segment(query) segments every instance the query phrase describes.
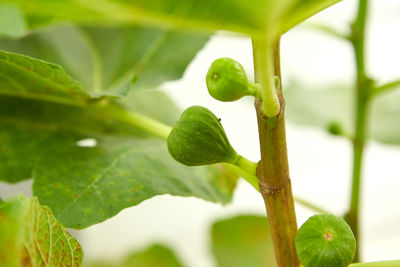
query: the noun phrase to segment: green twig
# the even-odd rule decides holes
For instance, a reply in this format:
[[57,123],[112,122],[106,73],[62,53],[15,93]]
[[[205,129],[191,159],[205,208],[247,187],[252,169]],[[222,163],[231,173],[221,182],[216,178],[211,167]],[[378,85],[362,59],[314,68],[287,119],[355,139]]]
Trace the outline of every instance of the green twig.
[[[360,196],[362,164],[364,148],[366,140],[366,129],[368,105],[370,93],[373,82],[367,75],[365,69],[365,56],[364,52],[365,44],[365,34],[367,14],[368,0],[359,0],[359,4],[357,16],[352,26],[351,43],[352,43],[355,55],[357,76],[356,83],[356,108],[355,131],[355,135],[353,141],[353,174],[350,207],[345,217],[351,228],[359,244],[360,244],[359,225]],[[360,257],[359,254],[359,245],[353,260],[353,261],[358,262]]]
[[327,214],[332,214],[332,213],[310,202],[302,198],[296,197],[294,197],[295,202],[296,202],[301,205],[310,209],[318,213]]
[[390,92],[396,89],[400,88],[400,80],[397,80],[390,82],[375,88],[372,90],[371,91],[371,96],[375,96],[381,94]]
[[318,23],[309,22],[307,23],[303,23],[304,27],[324,33],[329,35],[330,36],[343,40],[350,40],[350,36],[349,34],[345,34],[327,25]]

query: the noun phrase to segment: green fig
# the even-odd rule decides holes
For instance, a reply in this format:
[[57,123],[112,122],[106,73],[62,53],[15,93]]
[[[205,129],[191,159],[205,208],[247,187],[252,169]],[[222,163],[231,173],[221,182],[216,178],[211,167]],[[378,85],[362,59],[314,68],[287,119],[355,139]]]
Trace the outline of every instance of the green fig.
[[219,58],[212,63],[208,71],[206,78],[207,87],[209,92],[211,96],[218,100],[226,102],[233,101],[237,100],[247,95],[251,95],[255,96],[259,98],[259,88],[257,84],[248,81],[246,73],[244,69],[240,63],[230,58]]
[[306,267],[324,267],[328,266],[333,267],[343,267],[347,266],[352,262],[356,249],[356,241],[349,225],[341,218],[327,214],[323,214],[321,215],[315,215],[308,219],[300,228],[296,238],[295,245],[300,262]]
[[328,129],[327,129],[330,134],[335,135],[343,135],[343,130],[341,125],[337,122],[333,122],[328,125]]
[[181,116],[170,133],[167,140],[168,150],[172,157],[179,162],[189,166],[197,166],[218,163],[227,163],[235,165],[250,174],[255,175],[256,171],[257,163],[251,161],[238,154],[232,147],[218,118],[208,109],[200,106],[193,106],[186,109]]
[[181,116],[170,133],[167,140],[168,150],[172,157],[179,162],[189,166],[194,166],[211,164],[221,162],[235,162],[239,156],[230,144],[223,128],[218,118],[208,109],[200,106],[193,106],[186,109]]

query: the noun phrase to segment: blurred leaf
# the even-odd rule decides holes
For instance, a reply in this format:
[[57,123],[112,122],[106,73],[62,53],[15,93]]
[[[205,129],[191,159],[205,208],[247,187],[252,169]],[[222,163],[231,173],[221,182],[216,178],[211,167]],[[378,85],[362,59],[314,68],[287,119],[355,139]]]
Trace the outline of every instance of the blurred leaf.
[[271,235],[270,236],[268,221],[266,217],[246,215],[248,216],[239,216],[229,219],[219,221],[214,224],[212,228],[212,250],[217,260],[218,266],[223,267],[229,266],[232,267],[271,267],[276,266]]
[[60,223],[56,221],[49,208],[45,206],[41,206],[36,198],[27,199],[22,196],[11,201],[0,203],[0,266],[14,267],[23,266],[71,266],[73,267],[81,265],[83,255],[82,250],[78,242],[72,237],[68,233]]
[[142,251],[137,251],[126,257],[124,261],[119,263],[95,262],[85,265],[88,267],[131,267],[135,266],[140,267],[183,267],[183,266],[171,250],[163,245],[156,244]]
[[294,83],[288,86],[284,92],[286,103],[286,114],[289,120],[297,123],[322,127],[322,128],[327,130],[332,123],[335,123],[341,126],[344,133],[352,133],[353,107],[354,100],[353,98],[352,89],[347,86],[327,86],[323,89],[313,88],[306,88],[300,84]]
[[[318,126],[328,130],[328,127],[333,123],[337,123],[342,127],[343,132],[351,136],[353,135],[353,118],[355,110],[355,103],[353,89],[346,86],[333,86],[322,89],[306,89],[300,85],[294,84],[284,92],[287,104],[286,112],[288,119],[298,123],[309,125]],[[400,92],[396,91],[389,94],[379,96],[371,101],[370,119],[368,123],[368,128],[369,136],[374,139],[383,143],[400,145]]]
[[372,109],[370,113],[371,117],[369,125],[370,129],[370,136],[380,142],[390,144],[396,145],[400,145],[400,91],[396,90],[388,94],[378,96],[376,99],[372,100]]
[[3,55],[0,62],[0,83],[6,82],[4,90],[9,92],[15,89],[29,93],[38,92],[40,87],[44,85],[40,92],[44,94],[55,95],[75,94],[83,90],[95,97],[106,95],[117,96],[125,96],[131,87],[132,80],[134,79],[133,88],[155,88],[163,82],[180,78],[186,67],[196,54],[208,40],[208,35],[195,34],[137,26],[133,27],[78,27],[70,25],[48,29],[32,34],[18,40],[0,39],[0,49],[16,53],[20,53],[34,58],[61,65],[65,71],[81,84],[75,82],[69,78],[61,67],[41,61],[13,54]]
[[26,210],[25,210],[27,203],[27,199],[21,199],[8,202],[0,202],[0,267],[8,267],[21,266],[22,261],[24,257],[25,252],[23,246],[22,241],[24,237],[23,229],[20,224],[24,219],[25,214]]
[[0,3],[0,36],[3,35],[7,35],[11,36],[16,37],[23,35],[25,33],[26,27],[24,16],[17,6],[10,4],[4,3]]
[[267,32],[272,33],[276,31],[285,32],[305,19],[341,0],[260,0],[234,1],[224,0],[216,2],[212,0],[197,1],[193,0],[131,0],[127,1],[119,0],[112,1],[106,0],[79,1],[65,0],[61,1],[35,0],[28,1],[20,0],[7,0],[7,2],[18,4],[27,16],[28,23],[33,27],[57,21],[72,21],[97,24],[102,23],[130,23],[151,24],[163,27],[194,28],[212,30],[223,30],[243,33],[251,35],[263,35]]

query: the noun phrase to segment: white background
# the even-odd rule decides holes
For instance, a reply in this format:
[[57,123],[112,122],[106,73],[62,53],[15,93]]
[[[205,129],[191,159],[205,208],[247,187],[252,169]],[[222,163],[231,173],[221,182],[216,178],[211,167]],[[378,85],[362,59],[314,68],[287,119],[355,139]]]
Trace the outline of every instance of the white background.
[[[144,248],[155,242],[164,243],[173,249],[184,264],[194,267],[213,267],[214,262],[209,250],[209,230],[213,221],[238,214],[265,214],[264,201],[249,185],[241,181],[235,193],[233,202],[225,207],[193,198],[158,196],[144,202],[138,206],[124,210],[113,218],[82,231],[74,231],[84,249],[86,259],[109,258],[117,259],[133,250]],[[351,179],[351,144],[346,140],[330,136],[322,130],[289,123],[287,129],[289,161],[294,194],[314,202],[335,214],[342,215],[348,206]],[[205,83],[205,75],[211,62],[219,57],[231,57],[241,62],[250,76],[252,76],[252,63],[251,44],[248,38],[220,33],[211,40],[191,64],[181,80],[165,84],[161,87],[173,97],[182,109],[192,105],[204,105],[220,117],[233,147],[241,154],[255,161],[259,161],[258,137],[255,114],[251,99],[245,99],[231,103],[220,103],[208,95]],[[362,206],[362,257],[364,261],[400,259],[400,148],[372,142],[367,146],[364,167],[364,174]],[[355,72],[351,46],[347,43],[302,27],[297,27],[282,37],[282,60],[283,84],[292,78],[300,79],[308,84],[320,86],[330,82],[341,81],[352,85]],[[400,77],[400,2],[395,0],[372,0],[368,32],[367,53],[367,71],[378,80],[383,82]],[[310,20],[324,22],[346,32],[355,12],[356,0],[345,0],[339,4],[317,15]],[[1,184],[0,196],[4,198],[19,192],[29,193],[30,182],[12,186]],[[296,205],[299,226],[313,213],[309,209]]]

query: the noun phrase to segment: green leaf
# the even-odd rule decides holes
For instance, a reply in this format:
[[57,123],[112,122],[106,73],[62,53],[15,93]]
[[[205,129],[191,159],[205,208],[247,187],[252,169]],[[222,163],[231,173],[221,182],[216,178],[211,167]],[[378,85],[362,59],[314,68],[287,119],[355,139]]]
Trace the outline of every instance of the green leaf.
[[323,10],[336,3],[342,0],[297,0],[288,10],[285,14],[281,20],[280,31],[282,33],[286,32],[292,28],[306,19]]
[[[333,123],[340,125],[346,135],[353,136],[354,130],[353,131],[354,102],[355,104],[353,89],[346,86],[333,86],[322,89],[306,89],[300,85],[294,84],[284,92],[287,104],[286,112],[288,119],[298,123],[321,127],[328,130],[329,126]],[[368,128],[369,137],[374,139],[383,143],[400,145],[400,125],[398,122],[400,119],[400,111],[398,103],[400,103],[400,92],[394,92],[379,96],[371,101],[370,118],[368,124]]]
[[22,261],[24,257],[24,249],[22,243],[24,236],[23,230],[20,224],[24,221],[25,211],[27,199],[18,199],[13,201],[0,203],[0,267],[14,267],[21,266]]
[[[142,201],[158,194],[168,194],[184,196],[193,196],[216,202],[226,203],[230,201],[237,178],[232,176],[221,167],[216,166],[193,168],[186,167],[174,161],[167,152],[166,142],[151,137],[146,133],[131,125],[119,120],[115,116],[116,103],[102,104],[93,103],[81,107],[13,97],[0,97],[0,147],[5,153],[0,154],[0,179],[11,182],[16,182],[30,177],[33,171],[34,183],[34,191],[42,203],[50,206],[58,219],[67,226],[82,228],[106,220],[124,208],[136,205]],[[137,91],[124,102],[125,107],[133,105],[140,99],[143,103],[151,104],[158,100],[151,110],[144,111],[150,116],[170,122],[174,122],[178,113],[169,99],[159,91]],[[94,147],[82,147],[77,145],[78,140],[93,138],[97,140],[98,145]],[[167,114],[165,110],[172,111]]]
[[36,26],[56,21],[74,21],[82,23],[135,23],[156,25],[163,28],[172,26],[182,28],[206,29],[211,31],[222,30],[237,32],[253,35],[265,35],[265,33],[285,32],[305,19],[341,0],[260,0],[234,1],[224,0],[216,2],[212,0],[199,1],[193,0],[135,0],[125,1],[121,0],[111,1],[107,0],[85,1],[74,1],[68,0],[58,1],[32,0],[28,2],[21,0],[8,0],[8,2],[18,4],[27,16],[31,26]]
[[77,141],[93,134],[132,134],[144,136],[138,129],[132,127],[111,119],[106,108],[99,107],[95,104],[81,107],[77,106],[64,105],[48,102],[5,96],[0,96],[0,179],[9,182],[17,182],[31,177],[33,166],[38,155],[53,145],[61,145],[67,140],[73,139]]
[[97,147],[79,147],[73,142],[49,150],[38,158],[33,174],[34,179],[33,190],[43,204],[50,205],[57,219],[69,228],[84,228],[103,221],[115,215],[124,208],[136,205],[143,201],[156,195],[168,194],[182,196],[194,196],[216,202],[227,203],[231,197],[230,191],[219,187],[220,179],[227,179],[227,177],[221,177],[215,166],[211,168],[201,167],[188,168],[174,161],[168,154],[164,140],[150,139],[111,137],[97,137]]
[[227,266],[234,267],[271,267],[276,266],[271,235],[270,236],[268,221],[266,217],[245,215],[219,221],[214,224],[212,228],[212,250],[217,260],[218,266],[223,267]]
[[95,262],[88,264],[87,267],[129,267],[133,266],[154,267],[184,267],[179,261],[172,251],[167,247],[159,244],[155,244],[150,247],[141,251],[134,252],[125,258],[125,260],[119,263]]
[[[142,26],[122,27],[78,27],[70,25],[65,25],[34,33],[18,40],[0,39],[0,49],[22,54],[45,61],[45,62],[17,55],[9,54],[6,61],[0,61],[0,82],[6,80],[4,91],[12,92],[16,87],[20,91],[31,92],[44,85],[41,93],[47,93],[49,98],[59,94],[76,94],[82,91],[94,97],[105,96],[125,96],[131,88],[155,88],[163,82],[180,78],[188,64],[207,41],[209,36],[204,34],[195,34]],[[60,67],[46,62],[50,62],[63,66],[64,70]],[[74,82],[66,73],[79,83]],[[27,81],[21,85],[22,79]]]
[[0,204],[0,252],[0,266],[14,267],[21,266],[81,266],[83,255],[82,250],[78,242],[72,237],[68,233],[64,228],[54,217],[50,209],[45,206],[41,206],[36,198],[27,199],[22,196],[11,201]]
[[25,20],[23,15],[21,11],[19,10],[18,6],[10,4],[4,3],[0,3],[0,36],[2,35],[6,35],[10,36],[15,37],[21,36],[25,32],[26,28]]
[[52,64],[25,56],[0,50],[0,94],[3,95],[17,96],[27,98],[40,99],[53,102],[68,103],[84,103],[86,95],[81,85],[70,78],[60,66]]

